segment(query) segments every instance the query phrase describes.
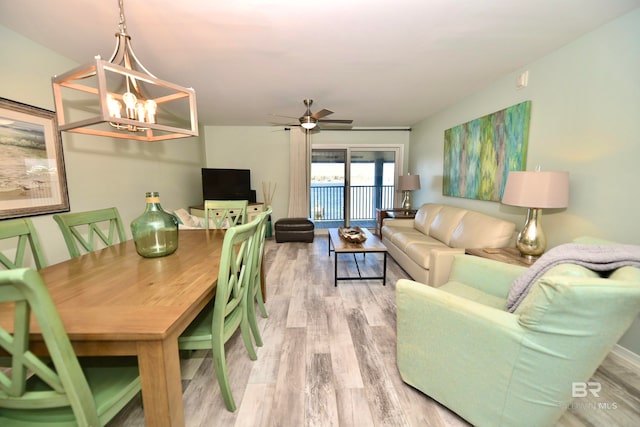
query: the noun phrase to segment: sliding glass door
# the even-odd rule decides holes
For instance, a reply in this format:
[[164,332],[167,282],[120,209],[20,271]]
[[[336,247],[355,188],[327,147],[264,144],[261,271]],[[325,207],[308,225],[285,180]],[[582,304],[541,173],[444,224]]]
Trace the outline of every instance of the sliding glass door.
[[322,228],[336,227],[344,224],[346,200],[346,189],[348,185],[347,176],[347,149],[339,150],[312,149],[310,191],[310,211],[317,227]]
[[357,225],[367,227],[375,227],[376,209],[393,208],[395,196],[394,184],[398,169],[398,148],[373,147],[361,148],[355,146],[342,148],[313,148],[311,164],[310,210],[317,227],[322,228]]

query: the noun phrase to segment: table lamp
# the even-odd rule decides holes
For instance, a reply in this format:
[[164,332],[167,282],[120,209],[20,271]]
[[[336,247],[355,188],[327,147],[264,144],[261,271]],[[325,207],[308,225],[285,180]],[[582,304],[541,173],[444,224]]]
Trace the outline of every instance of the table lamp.
[[420,179],[419,175],[411,175],[409,174],[405,176],[399,176],[398,190],[404,192],[404,197],[402,203],[402,208],[406,210],[411,210],[410,191],[420,189]]
[[565,171],[541,171],[511,171],[508,176],[501,203],[509,205],[529,208],[525,224],[518,236],[516,246],[522,256],[531,259],[535,259],[544,253],[546,246],[546,237],[542,229],[541,222],[542,208],[566,208],[568,204],[569,182],[569,173]]

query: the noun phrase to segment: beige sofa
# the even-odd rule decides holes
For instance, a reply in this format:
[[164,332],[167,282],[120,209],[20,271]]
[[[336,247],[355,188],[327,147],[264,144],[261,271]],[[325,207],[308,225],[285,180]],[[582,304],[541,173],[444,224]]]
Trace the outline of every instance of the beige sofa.
[[416,281],[435,286],[439,286],[447,282],[454,255],[464,253],[465,248],[492,248],[514,246],[516,234],[514,223],[470,210],[439,204],[428,203],[421,206],[414,219],[384,219],[382,230],[382,241],[387,247],[389,253],[400,266]]

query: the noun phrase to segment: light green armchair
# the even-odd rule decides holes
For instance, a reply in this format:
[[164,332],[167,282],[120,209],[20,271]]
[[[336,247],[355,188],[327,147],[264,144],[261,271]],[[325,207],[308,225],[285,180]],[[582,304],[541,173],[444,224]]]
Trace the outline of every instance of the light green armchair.
[[495,427],[504,426],[531,427],[553,426],[572,402],[572,383],[588,381],[609,352],[640,312],[640,269],[628,266],[617,269],[606,279],[579,265],[562,264],[552,268],[536,283],[514,313],[505,311],[505,304],[512,281],[524,272],[525,268],[467,255],[455,257],[448,283],[438,288],[403,279],[397,282],[397,364],[403,380],[450,409],[477,427],[488,426]]

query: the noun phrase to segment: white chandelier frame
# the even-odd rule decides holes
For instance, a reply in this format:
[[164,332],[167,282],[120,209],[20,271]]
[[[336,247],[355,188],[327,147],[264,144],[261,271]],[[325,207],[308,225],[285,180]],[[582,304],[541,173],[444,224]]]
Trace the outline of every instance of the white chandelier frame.
[[[94,61],[52,78],[55,107],[59,130],[83,134],[144,141],[157,141],[198,136],[197,108],[194,88],[184,87],[159,79],[149,72],[137,59],[130,44],[130,37],[126,32],[126,26],[122,4],[120,0],[120,31],[116,33],[117,41],[115,50],[110,60],[106,61],[99,56],[94,57]],[[135,94],[137,98],[157,106],[158,112],[153,111],[152,118],[142,112],[135,113],[133,105],[125,106],[124,115],[118,108],[126,95]],[[115,102],[115,109],[110,104]]]

